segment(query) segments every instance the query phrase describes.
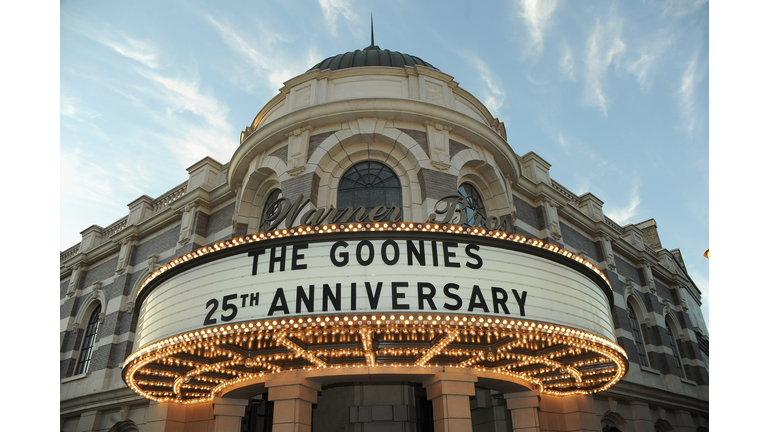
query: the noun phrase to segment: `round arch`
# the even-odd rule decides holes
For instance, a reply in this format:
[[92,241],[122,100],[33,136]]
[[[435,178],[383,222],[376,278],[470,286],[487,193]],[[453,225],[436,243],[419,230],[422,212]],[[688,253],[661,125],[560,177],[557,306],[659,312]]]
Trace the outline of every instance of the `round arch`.
[[373,143],[366,142],[361,138],[362,134],[346,136],[337,142],[326,152],[315,152],[311,161],[316,167],[315,172],[319,177],[317,197],[317,206],[325,206],[336,205],[337,197],[337,189],[342,177],[350,168],[358,163],[370,160],[384,164],[395,173],[400,182],[402,193],[402,214],[403,220],[413,220],[414,206],[421,204],[421,194],[417,174],[420,164],[414,153],[401,142],[381,134],[376,135],[377,140]]
[[107,302],[104,294],[101,289],[93,289],[93,291],[84,298],[71,326],[71,330],[75,331],[80,329],[84,329],[93,311],[100,305],[102,311],[100,319],[101,321],[105,315]]
[[273,156],[267,156],[261,160],[259,166],[250,172],[237,200],[235,220],[239,223],[244,223],[248,225],[246,234],[251,234],[258,231],[264,202],[271,191],[275,189],[281,189],[280,172],[285,172],[285,164],[279,159]]
[[137,424],[131,420],[125,420],[116,423],[110,428],[108,432],[138,432],[139,429]]
[[600,422],[601,430],[607,432],[624,431],[628,430],[627,422],[619,413],[612,411],[607,411],[601,418]]

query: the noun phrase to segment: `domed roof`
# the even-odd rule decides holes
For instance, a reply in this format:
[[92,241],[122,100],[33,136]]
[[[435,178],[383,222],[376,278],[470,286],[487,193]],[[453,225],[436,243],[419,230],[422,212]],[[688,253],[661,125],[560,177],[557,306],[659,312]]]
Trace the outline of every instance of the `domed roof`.
[[401,68],[405,66],[413,66],[418,65],[440,70],[418,57],[403,53],[386,49],[380,49],[377,45],[372,45],[362,50],[357,50],[329,57],[319,63],[307,71],[328,69],[335,70],[357,67],[369,67],[373,66],[396,67]]

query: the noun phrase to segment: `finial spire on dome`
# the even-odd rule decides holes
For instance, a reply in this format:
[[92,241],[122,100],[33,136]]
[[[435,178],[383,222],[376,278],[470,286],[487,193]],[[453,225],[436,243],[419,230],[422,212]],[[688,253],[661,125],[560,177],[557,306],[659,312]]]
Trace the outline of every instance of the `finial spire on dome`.
[[370,50],[380,50],[380,48],[374,44],[374,38],[373,17],[372,12],[371,14],[371,45],[363,49],[363,51]]

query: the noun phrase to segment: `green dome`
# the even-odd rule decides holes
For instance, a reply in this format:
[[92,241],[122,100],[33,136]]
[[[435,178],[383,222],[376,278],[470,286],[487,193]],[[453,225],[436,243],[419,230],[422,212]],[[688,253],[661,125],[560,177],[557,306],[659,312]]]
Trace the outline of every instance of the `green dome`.
[[413,66],[418,65],[438,70],[437,68],[415,56],[386,49],[382,50],[377,45],[372,45],[362,50],[357,50],[329,57],[319,63],[307,71],[328,69],[335,70],[357,67],[396,67],[401,68],[405,66]]

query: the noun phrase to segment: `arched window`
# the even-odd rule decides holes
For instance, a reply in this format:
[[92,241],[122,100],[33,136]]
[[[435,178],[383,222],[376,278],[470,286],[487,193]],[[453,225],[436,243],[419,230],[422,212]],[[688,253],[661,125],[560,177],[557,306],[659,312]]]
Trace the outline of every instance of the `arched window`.
[[86,330],[78,362],[75,373],[77,375],[87,372],[92,355],[93,347],[94,347],[99,325],[99,316],[101,312],[101,305],[99,304],[91,315]]
[[665,323],[670,346],[672,350],[674,360],[679,376],[685,378],[684,371],[682,367],[678,349],[677,348],[677,341],[673,334],[669,321],[667,320]]
[[402,208],[402,192],[399,178],[386,166],[376,161],[366,161],[355,165],[344,174],[339,184],[338,190],[337,207],[343,209],[350,206],[354,208],[361,206],[368,211],[379,205],[390,207],[394,205]]
[[639,363],[643,366],[648,367],[648,361],[646,352],[643,341],[639,323],[635,312],[633,308],[630,304],[627,304],[628,310],[628,315],[633,335],[634,340],[636,345],[636,349],[639,357]]
[[282,195],[282,191],[279,189],[273,189],[269,194],[263,205],[259,228],[259,232],[263,232],[268,230],[271,228],[267,222],[268,219],[274,216],[274,214],[277,210],[277,208],[272,208],[272,206]]
[[464,207],[466,210],[467,219],[464,225],[467,226],[474,226],[478,213],[483,218],[487,217],[481,194],[473,185],[467,182],[463,182],[458,189],[458,194],[464,202]]

